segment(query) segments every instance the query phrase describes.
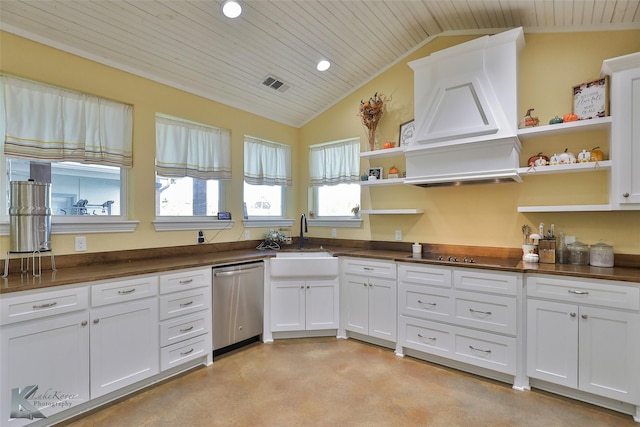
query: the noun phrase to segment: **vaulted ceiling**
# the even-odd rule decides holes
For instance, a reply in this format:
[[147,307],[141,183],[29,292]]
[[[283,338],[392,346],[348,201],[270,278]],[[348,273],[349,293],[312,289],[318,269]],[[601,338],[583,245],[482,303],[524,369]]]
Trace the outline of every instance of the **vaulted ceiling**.
[[[141,76],[295,127],[301,126],[406,55],[438,34],[497,32],[522,25],[526,32],[640,29],[640,1],[519,0],[345,0],[242,0],[243,14],[237,19],[225,18],[221,12],[222,0],[0,0],[0,29]],[[315,67],[319,59],[329,59],[332,64],[328,71],[320,72]],[[284,84],[278,91],[262,83],[270,76]]]

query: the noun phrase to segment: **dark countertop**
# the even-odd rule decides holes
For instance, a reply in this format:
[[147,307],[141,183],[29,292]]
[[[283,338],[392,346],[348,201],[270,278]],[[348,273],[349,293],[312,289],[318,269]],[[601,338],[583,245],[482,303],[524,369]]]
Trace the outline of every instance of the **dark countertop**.
[[[43,269],[40,277],[35,277],[30,273],[10,273],[7,278],[0,278],[0,294],[48,288],[58,286],[83,283],[101,280],[116,279],[135,275],[163,273],[186,268],[209,267],[258,260],[275,256],[276,252],[272,250],[238,249],[221,252],[180,256],[167,256],[149,259],[119,261],[60,268],[55,271]],[[425,258],[416,259],[408,252],[389,250],[374,250],[370,249],[324,246],[323,250],[331,252],[336,256],[348,256],[393,261],[501,271],[508,271],[520,273],[537,273],[573,277],[613,280],[635,283],[640,287],[640,268],[622,267],[607,268],[558,264],[548,264],[526,263],[514,258],[492,258],[489,264],[468,264],[427,259],[428,253]],[[309,251],[320,248],[305,248]]]

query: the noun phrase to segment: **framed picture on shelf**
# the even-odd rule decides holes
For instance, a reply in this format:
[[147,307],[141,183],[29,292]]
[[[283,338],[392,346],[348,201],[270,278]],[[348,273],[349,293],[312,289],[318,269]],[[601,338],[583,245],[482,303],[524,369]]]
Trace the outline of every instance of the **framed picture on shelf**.
[[409,121],[401,124],[399,130],[399,146],[406,146],[410,144],[410,143],[414,141],[414,132],[415,128],[414,123],[414,119]]
[[368,174],[369,180],[370,180],[377,179],[375,180],[383,179],[383,168],[381,167],[374,167],[368,169]]
[[609,112],[608,103],[609,105],[607,85],[608,87],[608,78],[604,77],[597,80],[581,84],[573,87],[574,108],[573,113],[578,116],[578,120],[582,120],[608,116]]

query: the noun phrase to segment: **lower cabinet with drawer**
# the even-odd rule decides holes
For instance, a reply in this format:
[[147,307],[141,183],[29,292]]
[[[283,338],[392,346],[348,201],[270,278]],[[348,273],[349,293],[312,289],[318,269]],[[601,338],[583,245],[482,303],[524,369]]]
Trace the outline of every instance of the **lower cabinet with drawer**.
[[[566,389],[572,389],[585,394],[573,396],[634,415],[636,421],[640,421],[640,323],[640,288],[636,285],[631,285],[619,282],[589,279],[561,278],[557,276],[531,275],[527,277],[527,370],[532,386],[568,394]],[[589,395],[606,398],[610,400],[594,401]]]
[[344,332],[341,334],[372,341],[378,344],[393,348],[397,341],[397,270],[395,262],[383,261],[361,258],[342,258],[341,291],[341,327]]
[[476,269],[421,265],[410,263],[400,263],[398,267],[398,308],[399,316],[397,353],[402,354],[407,353],[428,359],[436,355],[435,361],[501,380],[513,382],[515,388],[524,388],[523,370],[518,361],[523,351],[522,336],[518,328],[522,326],[522,275],[517,273],[493,271],[489,272]]
[[164,371],[192,360],[204,357],[210,362],[212,357],[211,306],[211,291],[212,273],[210,268],[204,269],[185,270],[174,273],[160,275],[160,369]]
[[0,426],[22,426],[51,416],[89,401],[90,397],[89,360],[89,299],[86,285],[48,291],[26,292],[4,295],[0,301]]

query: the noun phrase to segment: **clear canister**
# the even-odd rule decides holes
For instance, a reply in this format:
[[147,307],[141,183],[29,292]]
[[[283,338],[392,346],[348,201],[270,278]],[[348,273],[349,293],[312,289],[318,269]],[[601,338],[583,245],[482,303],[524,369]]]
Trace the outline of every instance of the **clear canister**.
[[589,246],[583,243],[577,241],[567,245],[568,250],[568,254],[569,264],[578,265],[589,265],[590,257],[589,250]]

